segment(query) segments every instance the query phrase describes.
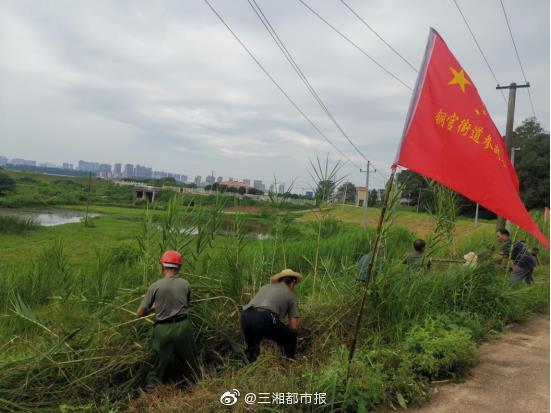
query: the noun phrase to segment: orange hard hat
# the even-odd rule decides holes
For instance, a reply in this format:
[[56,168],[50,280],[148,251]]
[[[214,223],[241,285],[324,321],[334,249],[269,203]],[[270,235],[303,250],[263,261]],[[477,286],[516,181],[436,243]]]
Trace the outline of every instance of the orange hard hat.
[[165,252],[164,252],[161,258],[160,259],[160,263],[165,267],[172,268],[176,268],[182,265],[182,258],[181,254],[177,251],[173,250],[169,250]]

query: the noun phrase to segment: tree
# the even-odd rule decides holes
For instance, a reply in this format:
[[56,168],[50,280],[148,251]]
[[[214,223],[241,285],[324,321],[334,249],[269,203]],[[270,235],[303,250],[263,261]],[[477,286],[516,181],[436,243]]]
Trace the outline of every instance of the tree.
[[343,198],[345,203],[353,203],[355,202],[356,194],[356,186],[350,182],[347,182],[343,184],[337,189],[337,194],[336,196],[339,201],[342,202]]
[[378,206],[379,204],[378,190],[377,189],[373,189],[369,191],[368,200],[368,206],[373,207]]
[[431,204],[433,200],[433,195],[428,184],[429,180],[413,171],[409,170],[402,170],[397,176],[398,185],[402,191],[402,197],[408,200],[408,205],[416,205],[420,202],[420,210],[425,210],[424,205]]
[[549,189],[550,152],[549,143],[549,132],[544,130],[534,117],[523,120],[522,125],[516,128],[513,134],[513,147],[520,147],[521,149],[515,153],[515,167],[519,181],[519,190],[521,198],[528,209],[541,208],[548,207],[550,202]]
[[327,201],[331,199],[333,194],[335,190],[335,182],[331,180],[323,180],[318,183],[315,192],[315,197],[319,202],[323,201]]
[[242,195],[244,195],[246,192],[246,187],[240,186],[238,189],[238,193]]
[[8,174],[1,172],[0,173],[0,196],[5,196],[6,194],[14,191],[16,187],[16,184],[14,180]]
[[255,195],[263,195],[263,191],[257,189],[253,187],[252,187],[248,189],[248,194]]

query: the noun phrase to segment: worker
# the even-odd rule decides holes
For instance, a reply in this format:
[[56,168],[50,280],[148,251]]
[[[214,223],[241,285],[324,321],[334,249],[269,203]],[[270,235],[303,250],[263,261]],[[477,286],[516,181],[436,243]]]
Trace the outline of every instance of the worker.
[[[421,268],[424,264],[424,254],[426,243],[423,239],[416,239],[413,244],[414,250],[412,253],[407,254],[404,258],[403,263],[408,265],[410,268],[414,268],[416,269]],[[431,260],[429,259],[425,264],[427,268],[431,268]]]
[[533,271],[536,264],[535,257],[532,255],[523,242],[519,241],[512,242],[509,231],[505,228],[501,228],[496,231],[496,236],[497,242],[502,244],[502,249],[499,255],[500,261],[506,263],[512,271],[512,280],[516,285],[523,280],[529,284],[533,282]]
[[[282,349],[285,357],[293,359],[295,354],[297,339],[297,332],[299,325],[298,302],[293,291],[296,285],[302,278],[301,274],[290,269],[285,269],[271,277],[271,283],[263,286],[248,304],[244,306],[240,317],[241,325],[247,346],[246,355],[249,362],[254,362],[260,354],[260,342],[265,338],[275,341]],[[282,321],[287,316],[290,324],[286,325]]]
[[188,317],[188,309],[191,299],[191,287],[188,281],[177,275],[182,265],[182,258],[180,253],[170,249],[164,253],[160,259],[161,267],[164,277],[151,285],[137,310],[136,315],[141,318],[155,311],[156,320],[153,333],[152,346],[155,357],[154,367],[147,377],[147,387],[167,381],[171,372],[182,371],[187,379],[196,382],[199,376],[199,365],[197,359],[197,354],[192,325]]
[[[367,276],[367,272],[370,260],[372,255],[372,251],[370,251],[366,254],[361,255],[357,263],[357,276],[356,280],[360,282],[365,282]],[[384,246],[380,244],[378,253],[375,261],[373,267],[372,271],[376,274],[381,273],[383,269],[383,262],[385,261],[384,252]]]
[[531,253],[534,257],[536,266],[540,266],[541,264],[541,262],[539,258],[539,248],[537,247],[533,247],[531,251]]

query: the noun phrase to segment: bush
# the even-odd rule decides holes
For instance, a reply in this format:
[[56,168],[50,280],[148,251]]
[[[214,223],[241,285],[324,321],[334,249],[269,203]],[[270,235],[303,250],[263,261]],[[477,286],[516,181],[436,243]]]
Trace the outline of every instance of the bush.
[[439,379],[461,377],[473,366],[476,360],[476,346],[471,336],[471,332],[467,328],[448,326],[445,319],[426,317],[422,325],[414,326],[407,334],[402,347],[408,362],[415,373],[429,379]]

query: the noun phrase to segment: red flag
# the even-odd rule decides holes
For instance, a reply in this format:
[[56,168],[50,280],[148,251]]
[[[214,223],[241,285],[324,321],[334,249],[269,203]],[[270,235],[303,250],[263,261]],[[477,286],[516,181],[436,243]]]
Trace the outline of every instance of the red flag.
[[505,147],[504,141],[492,120],[473,83],[438,33],[431,28],[423,65],[420,71],[406,122],[401,144],[393,167],[401,165],[448,187],[512,222],[531,233],[549,249],[549,242],[530,217],[518,194],[518,179]]

